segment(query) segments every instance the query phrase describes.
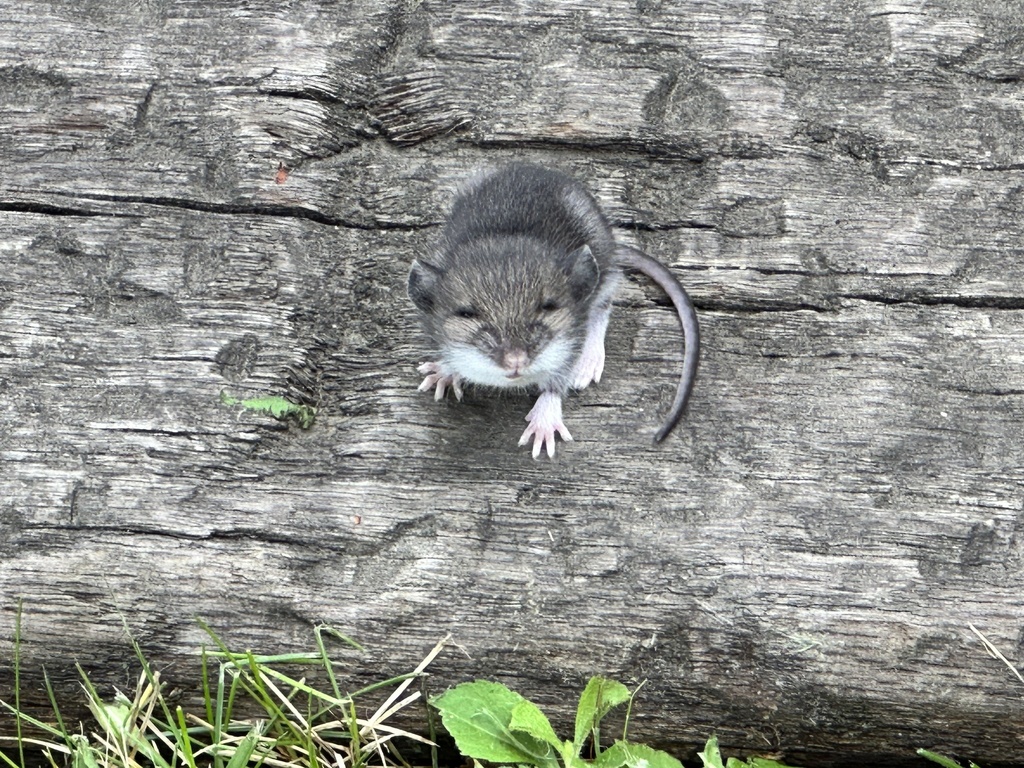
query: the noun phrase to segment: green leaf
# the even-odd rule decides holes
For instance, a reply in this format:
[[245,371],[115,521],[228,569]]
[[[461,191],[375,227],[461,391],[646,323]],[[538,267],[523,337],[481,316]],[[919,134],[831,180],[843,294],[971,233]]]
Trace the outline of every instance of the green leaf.
[[[962,766],[957,762],[940,754],[923,749],[918,749],[917,752],[918,755],[947,768],[962,768]],[[975,766],[972,762],[971,766]]]
[[616,760],[623,760],[620,764],[630,768],[683,768],[680,761],[663,751],[654,749],[645,745],[622,741],[618,741],[603,753],[617,751],[621,758],[616,756]]
[[564,768],[592,768],[592,763],[581,758],[575,755],[573,745],[570,741],[565,741],[562,757]]
[[608,748],[601,751],[593,762],[593,768],[623,768],[627,765],[626,742],[618,741]]
[[602,718],[614,707],[629,701],[630,695],[629,690],[619,682],[605,678],[595,676],[590,679],[581,696],[578,704],[575,723],[574,744],[578,756],[587,737],[599,724]]
[[712,735],[707,741],[704,750],[698,754],[702,761],[704,768],[726,768],[723,764],[716,736]]
[[551,745],[556,750],[561,750],[563,745],[555,733],[548,719],[538,707],[528,700],[523,699],[513,707],[509,728],[514,731],[522,731],[539,740]]
[[432,699],[430,703],[440,711],[444,726],[455,740],[458,748],[464,756],[497,763],[510,763],[534,765],[543,768],[558,768],[557,756],[551,745],[524,731],[512,731],[513,712],[519,704],[527,700],[501,684],[485,681],[476,681],[462,684]]

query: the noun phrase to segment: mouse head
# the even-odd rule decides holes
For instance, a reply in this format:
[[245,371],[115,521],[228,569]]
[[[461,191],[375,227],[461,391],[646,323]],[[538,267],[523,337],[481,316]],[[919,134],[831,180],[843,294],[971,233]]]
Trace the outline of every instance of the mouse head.
[[423,314],[425,328],[439,346],[444,363],[467,380],[492,386],[517,387],[540,385],[567,376],[578,354],[590,299],[600,279],[600,269],[588,245],[569,251],[555,251],[533,238],[505,236],[477,240],[437,254],[431,259],[414,262],[408,282],[409,297]]

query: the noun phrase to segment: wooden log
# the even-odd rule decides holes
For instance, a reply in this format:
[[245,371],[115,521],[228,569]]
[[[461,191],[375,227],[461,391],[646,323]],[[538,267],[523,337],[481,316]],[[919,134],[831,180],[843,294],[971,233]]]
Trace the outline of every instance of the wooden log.
[[[193,701],[200,615],[234,645],[270,652],[309,648],[311,625],[326,620],[372,649],[354,677],[372,679],[408,669],[449,630],[472,657],[444,656],[435,667],[435,689],[477,676],[502,680],[543,704],[563,731],[571,723],[573,699],[591,673],[647,683],[632,735],[685,757],[713,731],[727,748],[784,752],[793,764],[909,763],[919,745],[957,753],[988,766],[1018,763],[1024,731],[1019,684],[968,629],[973,622],[1018,666],[1024,653],[1022,545],[1024,262],[1020,259],[1024,179],[1019,8],[977,1],[921,3],[577,2],[538,4],[251,2],[236,10],[200,3],[12,2],[0,34],[0,544],[0,610],[9,639],[17,597],[25,598],[23,703],[36,716],[48,709],[39,682],[43,662],[62,694],[74,695],[77,659],[105,692],[134,679],[122,622]],[[661,447],[650,440],[671,399],[681,358],[680,333],[662,295],[642,280],[629,281],[612,316],[605,378],[565,404],[574,441],[549,463],[515,447],[531,398],[472,389],[460,405],[417,393],[416,364],[429,356],[403,288],[411,259],[430,248],[455,183],[477,167],[517,158],[554,165],[586,181],[627,239],[674,268],[695,299],[703,329],[702,369],[687,419]],[[221,402],[222,391],[238,398],[273,394],[319,408],[309,431]],[[0,665],[0,699],[13,683],[9,665]]]

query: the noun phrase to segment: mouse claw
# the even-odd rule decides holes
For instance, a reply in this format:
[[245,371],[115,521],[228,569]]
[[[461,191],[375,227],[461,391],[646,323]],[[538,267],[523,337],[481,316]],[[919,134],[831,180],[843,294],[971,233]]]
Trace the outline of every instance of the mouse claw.
[[420,373],[425,374],[425,378],[418,387],[418,391],[426,392],[433,389],[435,402],[444,399],[448,387],[450,386],[457,400],[461,402],[463,395],[462,378],[457,374],[444,374],[439,363],[432,362],[424,362],[417,369]]
[[556,439],[556,435],[561,437],[563,441],[570,442],[574,440],[562,421],[560,395],[550,392],[543,392],[532,409],[526,417],[529,425],[519,440],[519,445],[524,446],[533,438],[532,455],[534,459],[538,459],[543,448],[549,457],[554,459]]

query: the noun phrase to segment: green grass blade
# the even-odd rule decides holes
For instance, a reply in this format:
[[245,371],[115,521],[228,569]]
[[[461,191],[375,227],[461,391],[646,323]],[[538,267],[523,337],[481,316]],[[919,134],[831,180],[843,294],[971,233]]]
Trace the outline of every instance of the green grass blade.
[[206,716],[206,722],[214,724],[213,705],[209,682],[208,657],[205,644],[201,646],[200,660],[201,662],[201,680]]
[[342,697],[333,669],[333,665],[328,655],[323,638],[323,632],[328,629],[325,625],[321,624],[314,627],[314,636],[321,658],[323,666],[327,674],[331,688],[335,695],[335,698],[340,700]]
[[249,762],[262,734],[261,730],[259,726],[254,726],[237,747],[234,753],[227,764],[227,768],[244,768]]
[[228,697],[223,717],[222,728],[229,726],[234,713],[235,702],[238,696],[239,689],[244,687],[240,676],[234,675],[232,679],[228,692]]
[[330,625],[321,624],[316,627],[314,631],[317,638],[321,640],[321,634],[326,633],[352,647],[352,648],[361,652],[365,652],[367,650],[359,643]]
[[266,655],[258,655],[250,652],[216,651],[208,651],[210,656],[231,664],[242,667],[246,666],[251,656],[259,665],[278,664],[296,664],[312,666],[321,664],[323,658],[318,654],[306,652]]
[[97,705],[102,705],[102,700],[85,671],[77,661],[75,666],[83,682],[83,686],[89,699]]
[[14,640],[14,708],[17,715],[15,719],[16,735],[18,746],[19,761],[21,768],[25,768],[25,761],[22,729],[21,724],[20,689],[21,645],[23,604],[23,598],[19,598],[16,609]]
[[44,684],[47,694],[48,700],[54,713],[58,725],[58,729],[61,733],[66,743],[69,738],[69,734],[65,726],[56,698],[51,682],[45,667],[43,667]]
[[[48,733],[52,736],[59,738],[63,738],[63,734],[49,725],[25,713],[20,712],[16,707],[0,699],[0,706],[10,711],[17,721],[24,721]],[[20,742],[23,740],[19,730],[15,737]]]
[[425,682],[421,690],[423,697],[423,704],[426,714],[428,730],[428,735],[431,742],[430,750],[431,756],[431,768],[439,768],[438,763],[438,753],[436,727],[436,722],[433,711],[428,702],[430,697],[427,694]]
[[181,707],[177,705],[176,712],[179,729],[175,733],[177,742],[181,746],[185,761],[189,768],[196,768],[196,763],[192,748],[191,739],[185,719],[184,713]]
[[350,757],[353,768],[360,768],[365,763],[365,759],[362,754],[360,730],[357,720],[357,715],[354,700],[350,700],[349,711]]
[[0,760],[10,768],[24,768],[24,763],[20,766],[16,763],[4,752],[0,751]]
[[957,762],[940,754],[923,749],[918,749],[916,754],[940,765],[944,768],[962,768],[962,766]]
[[376,683],[369,685],[350,694],[349,698],[354,699],[366,694],[388,686],[403,682],[411,678],[424,677],[422,673],[415,672],[407,673]]

